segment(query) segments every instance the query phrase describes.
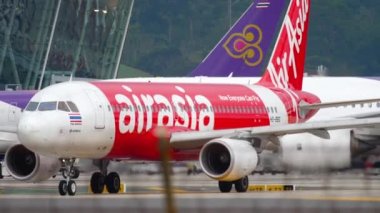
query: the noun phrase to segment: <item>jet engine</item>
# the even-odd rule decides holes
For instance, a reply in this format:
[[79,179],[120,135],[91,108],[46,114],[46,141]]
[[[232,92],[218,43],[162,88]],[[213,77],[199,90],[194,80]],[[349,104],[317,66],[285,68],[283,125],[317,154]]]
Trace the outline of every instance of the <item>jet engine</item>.
[[289,170],[295,170],[310,171],[319,170],[342,169],[349,168],[351,165],[351,161],[354,156],[370,150],[375,147],[355,138],[351,130],[347,129],[337,130],[329,131],[330,138],[326,139],[307,133],[295,134],[282,136],[280,139],[280,150],[281,154],[280,158],[285,167]]
[[202,170],[210,177],[217,180],[222,181],[234,181],[244,177],[251,173],[256,168],[258,161],[258,155],[254,147],[250,143],[246,141],[233,139],[223,138],[219,138],[210,141],[204,145],[200,152],[200,159],[199,159]]
[[26,148],[23,145],[19,144],[14,146],[13,146],[6,152],[5,159],[5,164],[11,176],[17,180],[29,182],[37,182],[41,181],[46,180],[51,177],[58,172],[61,166],[59,159],[42,156],[31,151]]

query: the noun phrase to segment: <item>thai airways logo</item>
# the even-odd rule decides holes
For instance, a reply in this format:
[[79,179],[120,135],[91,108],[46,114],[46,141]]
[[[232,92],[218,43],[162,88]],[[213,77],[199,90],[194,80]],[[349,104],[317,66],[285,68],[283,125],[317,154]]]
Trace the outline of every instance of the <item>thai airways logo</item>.
[[260,28],[256,25],[250,24],[245,27],[242,33],[235,33],[230,36],[223,45],[224,48],[231,57],[244,60],[244,63],[248,66],[254,67],[261,63],[263,59],[263,52],[260,46],[262,39],[262,32]]
[[82,123],[82,118],[80,114],[81,113],[69,113],[69,118],[71,126],[72,125],[81,125]]

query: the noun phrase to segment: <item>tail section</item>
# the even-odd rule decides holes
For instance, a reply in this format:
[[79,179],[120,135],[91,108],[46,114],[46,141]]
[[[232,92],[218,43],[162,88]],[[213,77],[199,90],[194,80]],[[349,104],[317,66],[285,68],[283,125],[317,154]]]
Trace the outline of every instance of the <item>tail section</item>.
[[264,68],[265,64],[264,65],[265,58],[269,57],[268,51],[273,41],[276,34],[276,29],[283,11],[284,11],[286,0],[255,0],[246,11],[223,38],[218,43],[203,61],[188,76],[260,76]]
[[288,88],[297,90],[301,90],[304,72],[304,67],[305,61],[307,40],[310,8],[310,0],[291,0],[280,30],[280,33],[275,45],[274,50],[268,64],[268,66],[262,78],[258,83],[258,84],[270,87]]

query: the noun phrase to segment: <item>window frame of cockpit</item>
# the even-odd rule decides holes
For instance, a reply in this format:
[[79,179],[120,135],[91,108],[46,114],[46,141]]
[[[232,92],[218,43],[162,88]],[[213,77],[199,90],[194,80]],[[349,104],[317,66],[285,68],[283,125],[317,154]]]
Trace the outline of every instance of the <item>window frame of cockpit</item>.
[[68,102],[60,101],[59,101],[57,105],[57,107],[58,111],[71,112],[71,110],[67,103]]
[[71,112],[79,112],[79,110],[75,103],[71,101],[66,101],[66,103],[68,106]]
[[[25,111],[36,111],[37,110],[40,103],[38,102],[30,101],[32,102],[29,102],[25,109]],[[32,104],[36,104],[34,106],[34,108],[30,109],[30,108]]]
[[38,107],[37,111],[42,111],[40,112],[47,111],[53,111],[57,110],[58,101],[48,101],[46,102],[40,102],[39,106]]

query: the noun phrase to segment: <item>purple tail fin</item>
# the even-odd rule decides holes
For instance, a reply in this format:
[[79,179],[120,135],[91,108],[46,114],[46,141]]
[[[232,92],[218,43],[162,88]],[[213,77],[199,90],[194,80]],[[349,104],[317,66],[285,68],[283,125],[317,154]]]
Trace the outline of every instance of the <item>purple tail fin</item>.
[[270,46],[277,34],[275,32],[281,16],[285,8],[285,4],[286,0],[256,0],[247,10],[207,56],[188,76],[260,76],[265,68],[266,64],[264,64]]
[[13,105],[22,109],[25,109],[26,106],[30,100],[37,91],[31,90],[22,90],[18,91],[0,91],[0,102],[4,102],[8,104]]

